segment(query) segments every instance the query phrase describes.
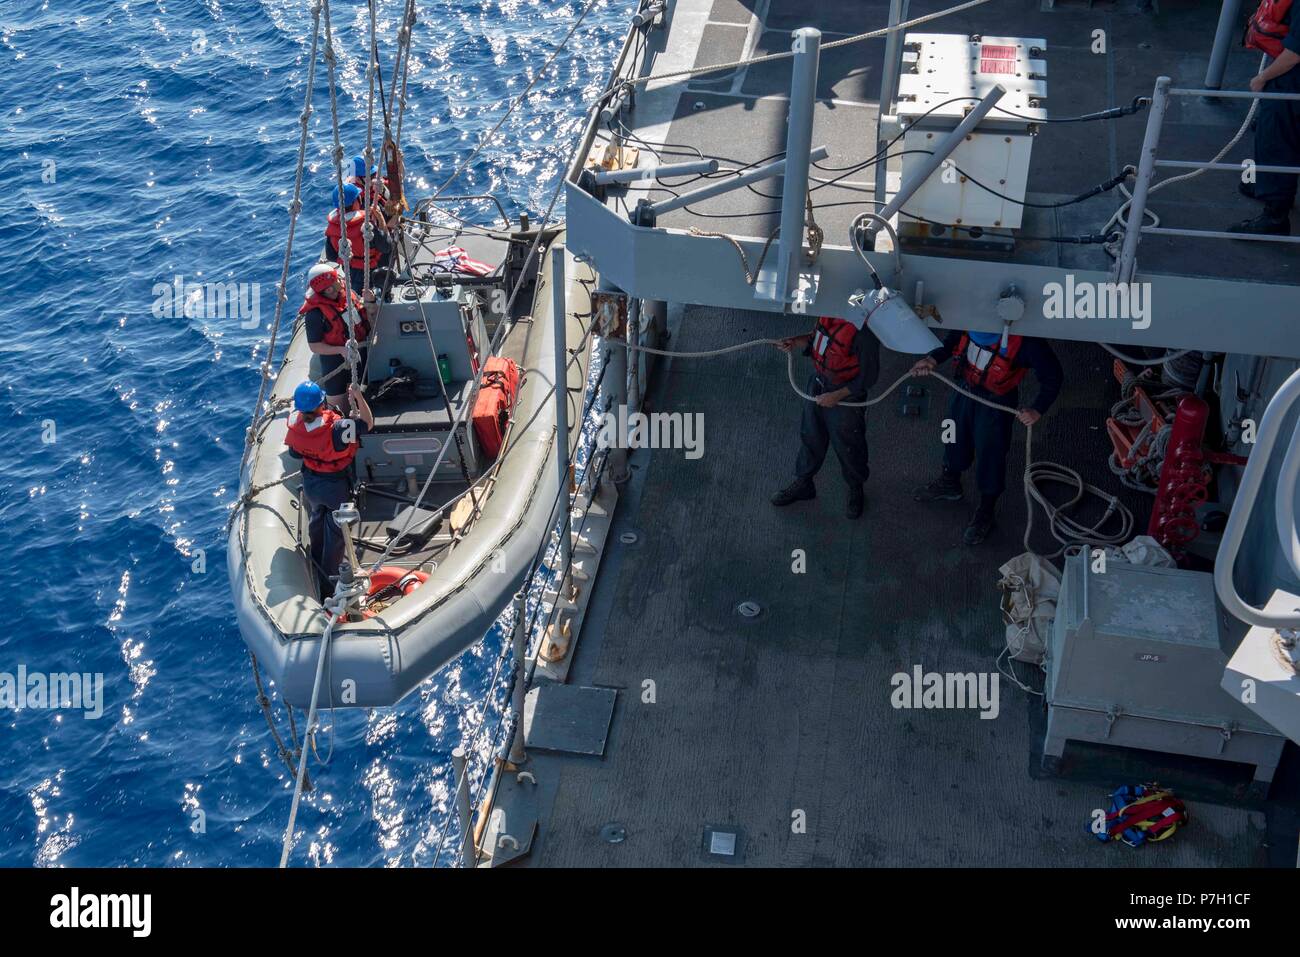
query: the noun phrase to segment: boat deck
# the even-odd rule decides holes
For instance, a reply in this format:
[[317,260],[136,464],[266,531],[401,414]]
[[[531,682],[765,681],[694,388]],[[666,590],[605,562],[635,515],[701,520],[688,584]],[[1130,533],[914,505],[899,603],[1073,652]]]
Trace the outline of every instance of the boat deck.
[[[936,507],[913,504],[910,491],[936,473],[947,390],[935,382],[922,417],[904,417],[890,400],[867,415],[872,469],[864,518],[843,520],[845,492],[833,459],[821,470],[817,500],[777,510],[766,499],[792,475],[800,407],[786,384],[784,360],[775,350],[747,351],[709,360],[674,359],[657,374],[649,409],[704,413],[706,454],[692,462],[680,450],[638,451],[618,509],[569,682],[620,689],[606,751],[602,759],[533,752],[529,759],[540,786],[540,827],[529,862],[537,866],[696,866],[718,862],[701,851],[707,826],[729,826],[742,832],[739,862],[749,865],[932,866],[1245,866],[1295,862],[1296,807],[1293,769],[1285,759],[1269,803],[1252,809],[1242,803],[1251,769],[1238,765],[1071,744],[1057,778],[1038,771],[1044,719],[1040,701],[1001,681],[1000,715],[988,721],[969,710],[896,711],[890,704],[891,676],[917,666],[944,672],[991,672],[1004,634],[995,586],[999,565],[1020,551],[1026,511],[1014,473],[1024,454],[1022,429],[1010,458],[1011,479],[994,536],[978,549],[960,544],[971,500]],[[1060,355],[1069,375],[1061,400],[1036,431],[1035,457],[1061,462],[1109,488],[1104,417],[1117,392],[1107,355],[1095,345],[1063,344]],[[1167,845],[1141,849],[1099,845],[1085,830],[1090,814],[1116,785],[1154,779],[1175,787],[1189,802],[1193,824]],[[791,331],[788,318],[691,307],[671,341],[676,349],[695,350]],[[885,352],[881,387],[906,370],[908,358]],[[599,830],[612,822],[627,830],[623,843],[605,843]],[[748,621],[734,611],[743,600],[759,603],[762,614]],[[1145,526],[1147,505],[1140,493],[1125,498]],[[791,573],[795,548],[807,554],[807,574]],[[806,814],[806,833],[792,833],[792,814]],[[1040,520],[1034,547],[1052,550]],[[654,703],[642,703],[647,680],[654,682]]]
[[[1207,0],[1159,0],[1157,15],[1139,14],[1135,3],[1087,4],[1062,0],[1051,12],[1040,9],[1040,0],[994,0],[988,4],[918,26],[916,32],[1045,38],[1049,116],[1077,116],[1151,95],[1157,76],[1171,75],[1175,87],[1202,88],[1219,6]],[[681,162],[701,155],[719,158],[724,167],[756,163],[783,152],[790,63],[787,59],[667,84],[651,84],[622,119],[631,145],[650,147],[666,162]],[[678,0],[667,39],[660,31],[650,73],[662,73],[789,50],[792,29],[811,25],[823,31],[823,44],[888,23],[888,0]],[[812,141],[831,152],[811,175],[829,180],[873,155],[884,39],[880,38],[822,52]],[[1049,205],[1077,196],[1138,162],[1148,111],[1114,121],[1046,124],[1034,141],[1027,200]],[[1294,275],[1297,251],[1294,245],[1146,235],[1139,254],[1143,272],[1220,277],[1256,276],[1262,282],[1289,282]],[[1237,194],[1233,172],[1208,172],[1155,193],[1150,204],[1166,227],[1219,230],[1257,213],[1259,205]],[[1173,97],[1158,148],[1160,158],[1206,161],[1237,133],[1249,107],[1249,101]],[[765,240],[778,226],[782,180],[774,179],[666,214],[658,225],[682,229],[690,227]],[[873,196],[874,172],[871,166],[834,184],[813,187],[815,217],[830,244],[847,245],[847,225]],[[1124,197],[1117,190],[1059,209],[1027,209],[1022,235],[1052,237],[1098,234]],[[980,252],[965,255],[1068,268],[1105,270],[1111,262],[1101,247],[1022,239],[1011,254]],[[1242,90],[1258,68],[1258,55],[1237,46],[1230,53],[1223,87]],[[608,203],[623,213],[640,198],[668,199],[670,191],[640,186],[611,191]],[[907,15],[913,18],[953,5],[947,0],[914,0]],[[1223,161],[1236,163],[1252,155],[1253,136],[1248,132]],[[1106,53],[1092,53],[1093,30],[1106,31]],[[703,185],[683,178],[665,184],[680,193]],[[1157,181],[1184,171],[1157,169]]]

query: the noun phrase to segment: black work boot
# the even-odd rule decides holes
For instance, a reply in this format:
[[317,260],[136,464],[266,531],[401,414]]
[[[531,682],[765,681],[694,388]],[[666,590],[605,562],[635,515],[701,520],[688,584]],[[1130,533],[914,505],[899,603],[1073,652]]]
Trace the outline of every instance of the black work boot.
[[1258,216],[1252,219],[1248,219],[1227,228],[1227,232],[1239,234],[1262,235],[1291,235],[1289,210],[1271,204],[1266,206],[1263,212]]
[[855,485],[849,487],[848,499],[845,511],[846,518],[853,520],[858,519],[863,513],[865,502],[864,490],[862,485]]
[[963,497],[960,474],[943,469],[939,478],[922,487],[916,488],[913,493],[914,501],[923,502],[948,501],[960,501]]
[[772,495],[770,501],[774,506],[782,507],[798,501],[815,499],[816,495],[815,487],[811,480],[803,479],[797,479],[786,487]]
[[984,541],[996,526],[995,511],[993,507],[982,502],[972,517],[963,534],[963,540],[966,545],[973,546],[978,545]]

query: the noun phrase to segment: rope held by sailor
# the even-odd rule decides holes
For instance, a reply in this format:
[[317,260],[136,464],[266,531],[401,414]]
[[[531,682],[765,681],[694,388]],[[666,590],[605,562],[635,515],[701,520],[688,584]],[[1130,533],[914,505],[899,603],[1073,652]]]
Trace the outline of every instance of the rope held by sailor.
[[[1026,426],[1025,465],[1023,475],[1024,495],[1027,513],[1023,543],[1025,550],[1045,558],[1056,558],[1072,545],[1081,544],[1100,546],[1123,544],[1131,536],[1134,525],[1133,515],[1115,496],[1096,486],[1085,482],[1078,472],[1056,463],[1033,461],[1033,425],[1022,421],[1018,410],[975,394],[937,371],[931,371],[927,375],[975,402],[1014,416]],[[621,345],[631,353],[638,351],[671,358],[711,358],[766,344],[778,346],[785,342],[785,338],[760,338],[711,350],[683,351],[665,350],[617,339],[605,340]],[[1049,530],[1062,547],[1049,555],[1036,552],[1031,545],[1035,502],[1042,507],[1048,518]],[[1081,501],[1085,495],[1092,495],[1106,503],[1106,512],[1094,525],[1084,525],[1065,514]],[[1049,501],[1037,486],[1042,481],[1075,486],[1075,494],[1065,503],[1058,506]],[[879,404],[915,375],[910,370],[899,377],[877,396],[858,402],[840,402],[845,407],[869,407]],[[794,354],[791,349],[787,353],[787,377],[791,389],[804,400],[817,401],[797,385],[794,375]],[[1116,516],[1120,516],[1120,527],[1116,532],[1106,533],[1101,530]]]

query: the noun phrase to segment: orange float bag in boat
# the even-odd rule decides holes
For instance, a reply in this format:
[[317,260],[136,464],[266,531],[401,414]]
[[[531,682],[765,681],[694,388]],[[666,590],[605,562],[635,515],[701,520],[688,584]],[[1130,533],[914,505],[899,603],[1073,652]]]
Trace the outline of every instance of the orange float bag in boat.
[[488,357],[480,388],[474,404],[472,420],[477,440],[487,458],[495,458],[500,451],[509,414],[514,404],[518,391],[520,376],[519,368],[512,359],[501,357]]

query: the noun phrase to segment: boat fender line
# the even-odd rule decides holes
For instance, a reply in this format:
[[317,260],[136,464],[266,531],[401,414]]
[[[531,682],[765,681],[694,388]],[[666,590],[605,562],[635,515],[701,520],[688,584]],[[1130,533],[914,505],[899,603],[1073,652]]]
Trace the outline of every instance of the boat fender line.
[[[1081,544],[1100,547],[1122,544],[1131,537],[1135,522],[1134,515],[1113,494],[1084,481],[1080,473],[1063,465],[1033,459],[1033,426],[1026,426],[1025,465],[1022,477],[1027,514],[1023,543],[1025,550],[1044,559],[1057,558],[1072,546]],[[693,351],[664,350],[616,339],[606,340],[621,345],[630,352],[640,351],[671,358],[710,358],[765,344],[778,345],[785,339],[775,338],[760,338],[711,350]],[[1037,553],[1031,546],[1035,502],[1042,508],[1048,519],[1048,529],[1062,547],[1050,554]],[[1102,518],[1092,525],[1086,526],[1069,518],[1068,512],[1087,495],[1101,499],[1107,505]],[[937,371],[930,371],[927,378],[936,379],[958,393],[974,401],[1008,414],[1017,415],[1018,410],[984,398],[971,392]],[[869,407],[879,404],[914,376],[909,369],[878,395],[860,402],[841,402],[846,407]],[[1062,505],[1054,505],[1039,489],[1041,481],[1074,486],[1074,494]],[[787,377],[791,389],[804,400],[816,401],[798,386],[794,377],[794,354],[792,350],[787,353]],[[1119,530],[1109,533],[1101,530],[1118,516]]]
[[301,475],[300,469],[273,481],[253,486],[246,492],[232,505],[226,526],[226,534],[228,534],[244,508],[251,504],[253,500],[264,491],[285,483]]

